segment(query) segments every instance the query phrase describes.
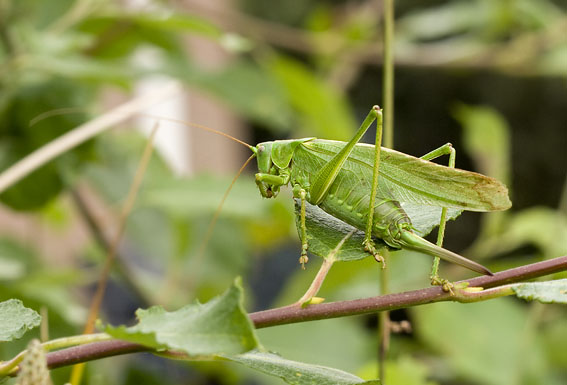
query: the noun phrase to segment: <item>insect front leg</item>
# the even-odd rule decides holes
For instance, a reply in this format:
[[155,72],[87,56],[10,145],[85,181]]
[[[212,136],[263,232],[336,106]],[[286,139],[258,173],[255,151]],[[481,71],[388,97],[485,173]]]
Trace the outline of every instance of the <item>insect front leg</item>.
[[266,173],[257,173],[255,176],[255,181],[259,189],[262,196],[266,198],[271,198],[277,196],[280,187],[288,184],[290,178],[289,174],[279,175],[270,174]]
[[305,189],[301,187],[301,185],[297,184],[293,186],[293,196],[300,199],[300,219],[301,241],[301,254],[299,260],[302,266],[302,269],[305,269],[305,265],[308,261],[307,251],[308,249],[308,245],[306,223],[306,201],[307,193]]
[[[449,155],[448,167],[454,168],[455,166],[456,151],[450,142],[444,145],[422,156],[421,159],[430,160],[437,158],[444,155]],[[453,295],[453,283],[445,279],[441,278],[438,273],[440,258],[435,256],[430,276],[432,286],[433,285],[442,286],[444,291],[451,292]],[[445,229],[446,226],[447,208],[442,208],[442,209],[436,245],[442,247]]]

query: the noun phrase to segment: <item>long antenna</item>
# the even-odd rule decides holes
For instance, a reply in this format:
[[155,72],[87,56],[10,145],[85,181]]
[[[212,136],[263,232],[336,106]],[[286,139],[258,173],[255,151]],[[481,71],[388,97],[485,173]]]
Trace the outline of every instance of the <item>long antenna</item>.
[[150,114],[144,113],[137,114],[138,115],[155,119],[167,121],[201,129],[215,133],[228,138],[245,146],[249,149],[253,151],[254,147],[245,142],[234,137],[228,134],[206,126],[200,124],[188,122],[178,119],[158,116]]
[[200,268],[201,263],[203,259],[205,249],[213,233],[214,228],[222,210],[224,204],[228,196],[237,180],[243,171],[250,162],[256,155],[255,153],[249,157],[241,167],[231,182],[229,186],[225,192],[208,226],[207,231],[202,241],[197,254],[195,261],[195,265],[193,271],[193,279],[189,282],[194,288],[195,282],[191,282],[192,281],[197,279]]

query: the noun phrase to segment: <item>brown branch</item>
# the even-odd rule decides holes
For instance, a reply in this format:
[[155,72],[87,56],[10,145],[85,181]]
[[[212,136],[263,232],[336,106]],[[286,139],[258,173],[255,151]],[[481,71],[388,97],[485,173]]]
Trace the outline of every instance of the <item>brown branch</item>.
[[47,358],[48,367],[51,369],[85,362],[102,358],[125,354],[147,351],[153,350],[148,347],[124,341],[116,340],[109,340],[86,344],[60,350],[48,353]]
[[[319,304],[301,308],[298,304],[249,314],[256,328],[262,328],[278,325],[354,315],[372,313],[403,308],[441,301],[462,301],[457,297],[453,297],[437,286],[423,289],[362,299]],[[54,368],[116,355],[153,350],[143,346],[123,341],[112,340],[87,344],[49,353],[47,354],[48,367]],[[489,288],[511,283],[519,282],[562,271],[567,271],[567,255],[553,259],[519,267],[496,273],[492,276],[483,276],[460,282],[468,282],[470,286]]]
[[[429,288],[362,299],[324,303],[303,308],[295,306],[289,306],[252,313],[250,317],[257,328],[323,319],[379,312],[387,310],[392,310],[435,302],[457,300],[440,287],[429,287]],[[555,272],[567,270],[567,256],[510,269],[491,276],[483,276],[464,281],[456,282],[458,283],[469,282],[469,287],[478,287],[489,288],[505,284],[527,280]]]

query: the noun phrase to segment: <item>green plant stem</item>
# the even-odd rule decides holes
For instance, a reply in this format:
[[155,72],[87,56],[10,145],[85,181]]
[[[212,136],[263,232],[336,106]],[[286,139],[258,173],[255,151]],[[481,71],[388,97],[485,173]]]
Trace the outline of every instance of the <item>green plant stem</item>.
[[[553,259],[503,271],[491,276],[483,276],[455,283],[457,288],[468,282],[468,289],[456,289],[455,295],[445,292],[439,287],[435,287],[362,299],[312,305],[303,308],[298,304],[249,314],[256,328],[262,328],[279,325],[378,312],[410,307],[434,302],[449,301],[465,303],[484,301],[513,294],[510,283],[519,282],[562,271],[567,271],[567,255]],[[122,354],[152,350],[151,348],[128,342],[114,339],[103,333],[62,338],[44,343],[45,350],[64,349],[47,354],[48,368],[54,368]],[[11,360],[0,364],[0,379],[5,375],[15,376],[17,372],[17,364],[24,358],[25,350]],[[488,289],[478,291],[472,289],[474,287],[483,287]]]
[[[384,384],[385,372],[385,361],[389,347],[390,335],[390,320],[388,311],[383,311],[378,313],[378,356],[378,376]],[[380,294],[383,296],[389,293],[389,269],[381,269],[380,276]],[[385,261],[388,261],[389,252],[384,248],[383,256]]]
[[[393,53],[394,35],[394,0],[386,0],[383,2],[384,12],[384,34],[383,39],[384,43],[383,50],[384,55],[383,60],[383,125],[384,132],[382,142],[385,147],[393,149],[394,145],[393,135],[394,131],[393,125],[394,103],[394,57]],[[383,311],[378,314],[378,374],[381,379],[382,383],[385,383],[385,363],[389,346],[390,334],[390,323],[388,311]],[[382,269],[380,280],[380,295],[386,295],[389,293],[389,274],[388,269]]]
[[[97,342],[111,340],[111,336],[105,333],[97,333],[95,334],[88,334],[75,336],[65,337],[45,342],[41,344],[45,351],[49,351],[67,348],[73,346],[90,344]],[[17,367],[23,360],[28,350],[24,350],[12,359],[12,360],[0,363],[0,378],[3,376],[15,374],[17,371]]]
[[384,137],[383,146],[389,148],[394,148],[393,128],[394,98],[394,57],[393,53],[394,37],[394,0],[384,0],[384,36],[383,59],[383,93]]

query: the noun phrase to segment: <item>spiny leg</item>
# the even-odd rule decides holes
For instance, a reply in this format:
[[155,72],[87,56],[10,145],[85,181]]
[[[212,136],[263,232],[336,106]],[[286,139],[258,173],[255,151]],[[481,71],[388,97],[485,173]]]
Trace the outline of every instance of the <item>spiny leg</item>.
[[373,223],[379,176],[380,157],[382,137],[382,113],[378,106],[374,106],[373,108],[376,112],[376,118],[377,122],[375,146],[375,153],[372,185],[368,213],[368,219],[365,234],[365,238],[363,242],[364,250],[372,254],[376,261],[382,263],[382,267],[385,268],[385,261],[377,249],[372,238]]
[[301,204],[300,213],[300,226],[302,235],[301,238],[301,253],[299,261],[302,265],[302,269],[305,269],[305,265],[308,261],[307,251],[308,247],[307,233],[306,228],[306,191],[302,188],[299,193],[300,200]]
[[310,203],[318,205],[322,202],[345,162],[355,146],[374,121],[377,120],[377,125],[375,147],[375,154],[373,180],[369,205],[369,212],[365,238],[363,243],[364,249],[372,254],[377,261],[384,262],[383,256],[381,257],[372,240],[373,218],[378,182],[381,144],[382,136],[382,112],[379,106],[373,106],[371,110],[351,140],[326,164],[321,168],[314,178],[310,190]]
[[[456,151],[450,143],[448,143],[422,156],[421,159],[430,160],[437,158],[444,155],[449,155],[448,167],[454,168],[455,166]],[[438,273],[440,258],[435,256],[430,276],[432,286],[433,285],[442,286],[444,291],[450,292],[454,295],[453,288],[453,283],[446,279],[440,278]],[[447,217],[447,208],[443,206],[441,214],[436,245],[442,247]]]

